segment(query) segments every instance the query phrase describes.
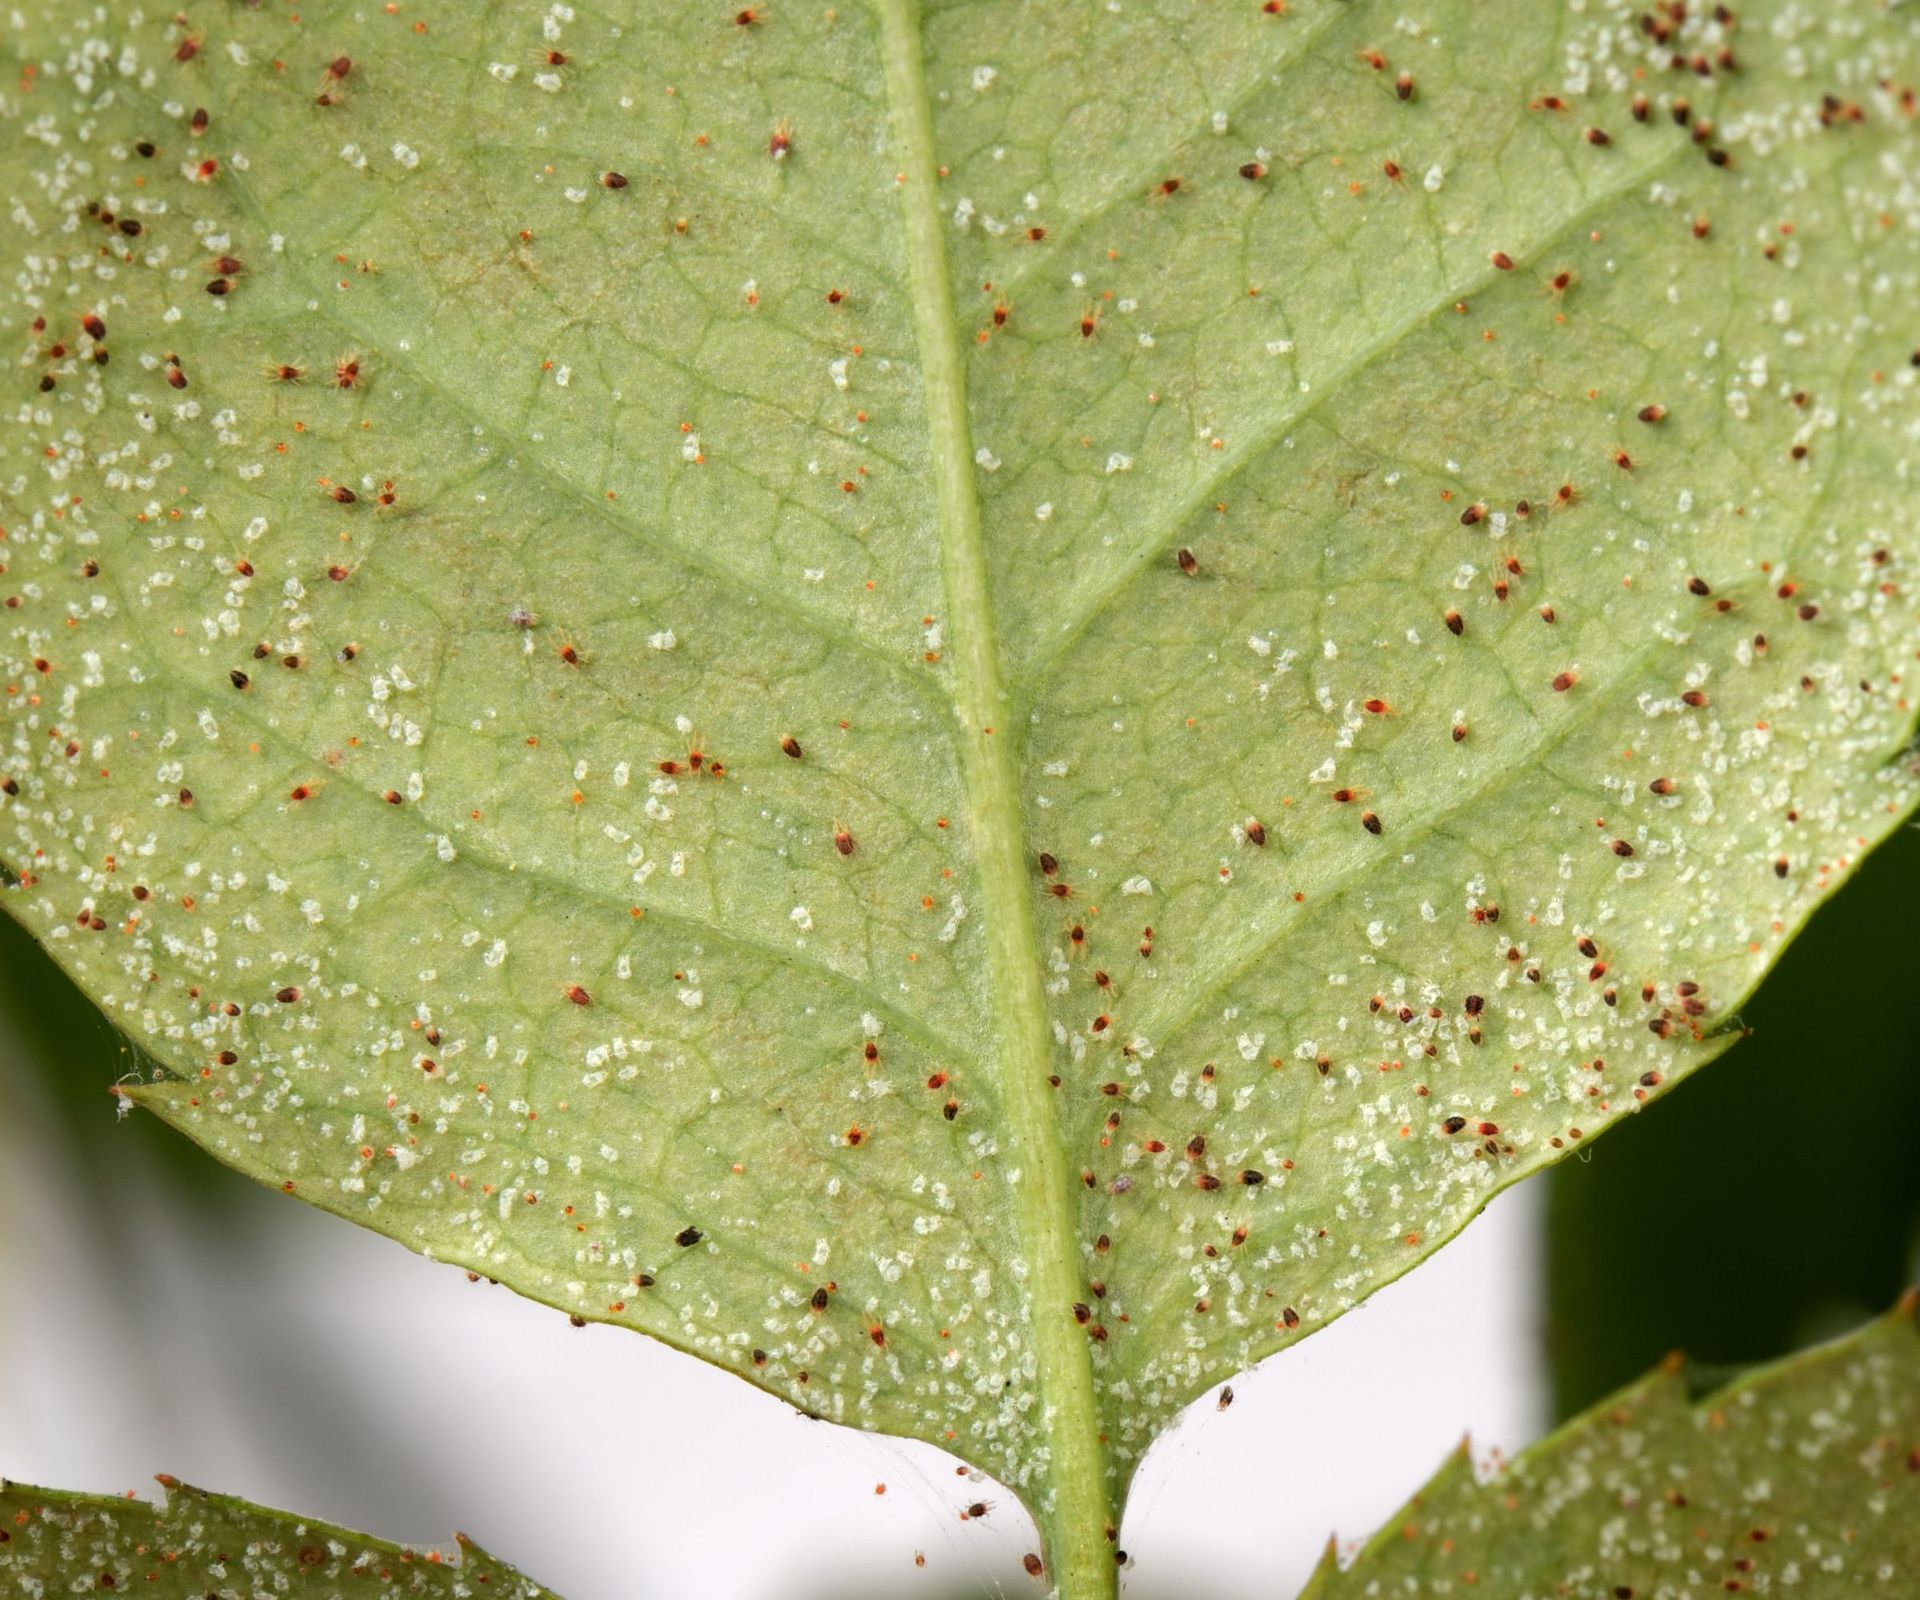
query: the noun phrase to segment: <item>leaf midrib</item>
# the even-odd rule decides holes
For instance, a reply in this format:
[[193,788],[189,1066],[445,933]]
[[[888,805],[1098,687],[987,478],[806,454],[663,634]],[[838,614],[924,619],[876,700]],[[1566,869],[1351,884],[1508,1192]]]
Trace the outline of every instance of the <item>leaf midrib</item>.
[[1080,1297],[1073,1186],[1047,1076],[1052,1046],[1027,875],[1017,764],[1018,741],[1002,680],[980,506],[976,492],[966,376],[949,277],[917,0],[876,0],[884,78],[902,162],[898,185],[926,412],[952,652],[950,658],[955,729],[984,909],[999,1098],[1007,1120],[1005,1180],[1022,1253],[1047,1473],[1031,1506],[1047,1534],[1053,1579],[1061,1593],[1111,1593],[1114,1568],[1106,1542],[1109,1514],[1107,1453],[1101,1441],[1089,1343],[1067,1310]]

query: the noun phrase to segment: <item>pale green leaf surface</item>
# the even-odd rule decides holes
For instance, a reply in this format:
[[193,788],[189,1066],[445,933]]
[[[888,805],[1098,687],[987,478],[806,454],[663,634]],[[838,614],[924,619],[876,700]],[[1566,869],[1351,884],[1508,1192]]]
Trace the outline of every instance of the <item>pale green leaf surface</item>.
[[318,1599],[336,1596],[500,1597],[504,1600],[553,1600],[550,1591],[493,1559],[462,1535],[452,1550],[401,1546],[163,1478],[164,1494],[156,1501],[46,1489],[0,1480],[0,1585],[9,1595],[40,1596],[75,1593],[135,1593],[161,1600],[231,1600],[274,1593]]
[[1130,1469],[1182,1402],[1345,1310],[1459,1230],[1491,1194],[1606,1127],[1722,1049],[1739,1002],[1828,889],[1912,807],[1913,532],[1916,17],[1869,4],[1746,7],[1736,29],[1697,14],[1663,44],[1617,7],[1503,3],[977,4],[661,8],[629,1],[152,13],[34,1],[8,14],[0,150],[14,360],[0,436],[6,515],[7,904],[165,1071],[135,1096],[242,1171],[573,1313],[649,1331],[830,1418],[934,1440],[994,1471],[1036,1507],[1060,1571],[1089,1579]]
[[1405,1600],[1484,1593],[1521,1600],[1654,1600],[1656,1596],[1789,1593],[1810,1600],[1841,1596],[1906,1597],[1920,1568],[1920,1350],[1910,1298],[1898,1312],[1836,1342],[1763,1368],[1693,1403],[1678,1362],[1611,1397],[1481,1480],[1465,1445],[1344,1570],[1330,1551],[1301,1600]]

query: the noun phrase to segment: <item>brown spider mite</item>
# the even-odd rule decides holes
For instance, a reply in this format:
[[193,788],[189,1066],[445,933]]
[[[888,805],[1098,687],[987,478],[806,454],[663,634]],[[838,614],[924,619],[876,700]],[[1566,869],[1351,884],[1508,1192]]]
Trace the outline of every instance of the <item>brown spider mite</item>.
[[684,762],[667,759],[658,762],[658,770],[668,776],[675,776],[685,772],[697,775],[703,773],[716,778],[725,776],[725,765],[711,760],[700,747],[702,741],[696,731],[689,733],[687,754]]
[[836,851],[843,857],[849,857],[854,853],[856,846],[853,835],[846,827],[836,822],[834,828],[833,840]]
[[1264,847],[1267,839],[1265,827],[1256,819],[1248,818],[1244,826],[1244,832],[1249,843],[1257,847]]
[[351,70],[352,63],[349,57],[339,56],[330,63],[323,73],[320,87],[315,96],[315,105],[325,108],[339,104],[343,98],[337,88]]
[[779,747],[789,758],[797,760],[802,758],[804,753],[802,747],[797,739],[788,734],[782,734],[779,740]]
[[1186,547],[1182,547],[1176,551],[1176,562],[1181,572],[1191,577],[1197,573],[1198,567],[1198,561],[1192,550]]

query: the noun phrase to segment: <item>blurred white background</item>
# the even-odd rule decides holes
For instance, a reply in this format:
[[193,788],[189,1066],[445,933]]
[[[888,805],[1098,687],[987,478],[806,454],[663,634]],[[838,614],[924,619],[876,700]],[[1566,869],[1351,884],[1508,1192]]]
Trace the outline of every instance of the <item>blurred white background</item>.
[[[956,1475],[956,1461],[938,1452],[810,1421],[732,1377],[619,1329],[571,1327],[566,1318],[229,1174],[158,1125],[119,1124],[98,1074],[114,1051],[105,1027],[59,1051],[0,1022],[0,1474],[25,1482],[98,1491],[149,1490],[156,1471],[405,1542],[445,1542],[456,1527],[571,1600],[877,1600],[1035,1594],[1019,1563],[1033,1531],[1012,1495]],[[1129,1600],[1285,1600],[1296,1593],[1333,1530],[1350,1543],[1380,1526],[1470,1428],[1478,1447],[1518,1448],[1543,1430],[1547,1404],[1538,1342],[1538,1188],[1523,1186],[1420,1269],[1311,1340],[1237,1381],[1229,1412],[1206,1396],[1146,1460],[1123,1527]],[[50,1089],[61,1071],[87,1077],[84,1094]],[[959,1509],[984,1497],[989,1517],[961,1523]]]

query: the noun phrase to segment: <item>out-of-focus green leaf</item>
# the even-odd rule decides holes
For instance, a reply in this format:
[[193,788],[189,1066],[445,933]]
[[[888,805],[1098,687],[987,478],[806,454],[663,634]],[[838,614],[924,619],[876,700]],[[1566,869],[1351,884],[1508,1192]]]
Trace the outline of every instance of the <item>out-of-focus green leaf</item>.
[[159,1501],[51,1490],[0,1480],[0,1587],[20,1596],[108,1592],[149,1596],[157,1600],[230,1600],[266,1594],[335,1595],[499,1596],[507,1600],[553,1600],[550,1591],[491,1558],[462,1535],[453,1550],[407,1548],[163,1478],[164,1494]]
[[[1888,839],[1868,871],[1847,882],[1794,944],[1739,1019],[1750,1031],[1725,1071],[1701,1075],[1652,1118],[1636,1119],[1582,1160],[1563,1163],[1551,1173],[1545,1229],[1548,1353],[1557,1418],[1581,1412],[1677,1347],[1745,1365],[1772,1360],[1853,1327],[1920,1277],[1920,1170],[1910,1132],[1920,1124],[1920,1045],[1902,997],[1920,977],[1920,942],[1902,933],[1920,899],[1920,833],[1909,826]],[[1782,1179],[1780,1132],[1816,1128],[1835,1133],[1834,1159],[1820,1160],[1814,1195]]]
[[135,1097],[256,1178],[568,1310],[651,1332],[828,1417],[943,1443],[1004,1478],[1037,1510],[1063,1588],[1107,1590],[1120,1489],[1157,1430],[1201,1389],[1315,1329],[1430,1253],[1500,1188],[1576,1147],[1719,1051],[1722,1025],[1820,898],[1911,807],[1912,562],[1915,16],[1865,1],[1657,19],[1575,3],[1159,0],[1113,7],[529,4],[159,10],[27,0],[4,19],[5,308],[17,341],[1,420],[7,904],[164,1071]]
[[1490,1594],[1517,1600],[1645,1600],[1684,1594],[1791,1594],[1813,1600],[1844,1596],[1905,1597],[1920,1566],[1920,1345],[1910,1296],[1896,1313],[1845,1339],[1764,1368],[1692,1404],[1678,1361],[1613,1396],[1481,1481],[1464,1444],[1424,1489],[1342,1571],[1332,1547],[1302,1600]]

